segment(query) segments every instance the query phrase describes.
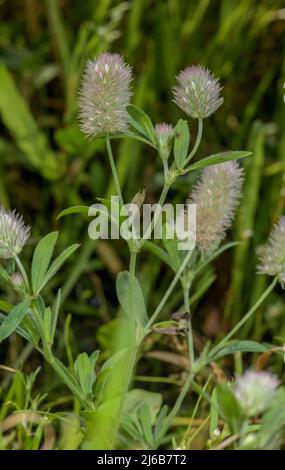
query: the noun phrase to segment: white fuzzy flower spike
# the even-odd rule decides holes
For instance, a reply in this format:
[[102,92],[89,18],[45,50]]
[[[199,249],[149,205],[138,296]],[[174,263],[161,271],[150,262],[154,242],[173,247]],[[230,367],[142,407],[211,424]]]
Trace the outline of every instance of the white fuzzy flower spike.
[[278,223],[274,226],[270,235],[269,240],[260,258],[261,263],[258,267],[258,272],[262,274],[266,274],[272,276],[276,276],[284,289],[285,283],[285,215],[279,219]]
[[220,96],[221,88],[219,80],[214,77],[209,70],[199,65],[197,66],[191,66],[180,72],[176,78],[177,80],[177,85],[173,88],[174,102],[187,114],[193,118],[207,118],[219,108],[223,102],[223,98]]
[[30,227],[26,226],[23,220],[22,216],[18,215],[15,211],[11,211],[4,209],[1,205],[0,210],[0,258],[4,259],[15,258],[19,254],[29,238],[30,234]]
[[131,67],[125,63],[122,57],[119,54],[105,53],[97,57],[95,61],[88,60],[85,71],[82,81],[79,100],[80,112],[79,116],[81,130],[86,134],[91,137],[127,131],[128,126],[128,116],[126,108],[130,102],[131,95],[130,84],[132,77]]
[[225,236],[227,229],[231,226],[241,195],[241,188],[243,180],[243,170],[235,161],[214,165],[204,169],[197,185],[191,193],[187,202],[189,204],[196,204],[196,230],[197,246],[201,253],[205,253],[210,252],[216,249]]
[[264,412],[269,406],[276,392],[276,390],[279,384],[277,377],[269,372],[263,371],[252,371],[248,370],[243,375],[238,377],[233,391],[244,413],[250,417],[257,416]]

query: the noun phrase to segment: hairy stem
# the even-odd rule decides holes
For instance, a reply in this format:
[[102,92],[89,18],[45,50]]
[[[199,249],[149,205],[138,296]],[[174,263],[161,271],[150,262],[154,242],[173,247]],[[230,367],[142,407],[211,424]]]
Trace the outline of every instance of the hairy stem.
[[161,441],[167,432],[171,423],[176,416],[179,410],[188,391],[192,381],[196,375],[197,371],[192,370],[189,375],[184,385],[181,390],[179,395],[172,409],[163,423],[161,427],[161,429],[156,442],[156,448],[158,447]]
[[27,293],[29,293],[29,283],[27,275],[25,270],[18,256],[16,256],[15,259],[15,261],[23,278],[24,283],[25,287]]
[[190,250],[187,254],[182,263],[180,267],[164,295],[155,311],[151,317],[145,328],[146,335],[147,334],[158,316],[165,305],[169,297],[173,291],[180,278],[190,259],[193,252],[193,251]]
[[184,304],[185,312],[190,314],[189,322],[188,323],[188,347],[189,355],[190,369],[191,371],[195,360],[194,347],[193,338],[192,321],[190,308],[189,295],[189,288],[184,286],[183,290]]
[[199,118],[198,123],[198,130],[196,140],[192,150],[189,155],[185,161],[185,165],[194,157],[199,147],[201,141],[203,130],[203,119]]
[[116,191],[120,201],[120,203],[123,207],[124,203],[120,185],[116,168],[113,155],[111,146],[110,139],[108,135],[106,135],[106,143],[107,151],[111,168],[114,182]]
[[140,242],[139,246],[140,250],[141,248],[151,235],[152,232],[155,227],[161,212],[161,208],[163,205],[165,201],[167,194],[169,190],[170,186],[169,184],[165,183],[158,202],[156,209],[155,209],[153,218],[143,237]]

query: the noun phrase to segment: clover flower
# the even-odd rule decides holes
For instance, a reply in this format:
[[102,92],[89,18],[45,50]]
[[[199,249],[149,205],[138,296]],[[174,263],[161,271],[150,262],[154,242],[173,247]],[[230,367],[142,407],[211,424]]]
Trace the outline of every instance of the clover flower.
[[279,383],[279,382],[276,376],[266,371],[252,371],[248,370],[243,375],[238,377],[233,389],[234,394],[240,405],[244,413],[249,417],[258,416],[266,410],[270,404],[274,396]]
[[160,154],[163,160],[165,160],[169,157],[171,150],[172,143],[174,135],[174,130],[171,124],[163,123],[158,123],[160,124],[156,124],[155,128],[154,128]]
[[80,107],[80,114],[79,114],[81,130],[89,136],[93,137],[101,135],[127,131],[128,126],[128,115],[126,109],[130,101],[131,93],[130,88],[130,84],[132,77],[131,67],[124,62],[123,57],[118,54],[107,53],[103,53],[94,61],[88,60],[81,85],[79,105]]
[[283,287],[285,286],[285,215],[279,219],[278,223],[274,226],[269,237],[269,239],[260,257],[261,264],[258,267],[258,272],[264,274],[272,276],[276,276]]
[[187,201],[188,204],[196,204],[196,244],[201,253],[205,254],[214,250],[220,243],[224,239],[226,231],[231,226],[239,200],[241,196],[241,188],[243,180],[243,171],[236,162],[227,162],[215,165],[205,168],[196,186],[191,193]]
[[15,211],[9,211],[5,209],[1,205],[0,210],[0,258],[4,259],[15,258],[21,251],[23,247],[26,243],[30,235],[30,227],[26,226],[23,220],[22,216],[18,215]]
[[193,118],[198,118],[202,119],[208,117],[218,109],[223,102],[223,98],[219,95],[222,89],[220,85],[219,80],[215,79],[209,70],[199,65],[197,66],[191,66],[180,72],[176,78],[178,83],[173,89],[174,101],[184,112]]

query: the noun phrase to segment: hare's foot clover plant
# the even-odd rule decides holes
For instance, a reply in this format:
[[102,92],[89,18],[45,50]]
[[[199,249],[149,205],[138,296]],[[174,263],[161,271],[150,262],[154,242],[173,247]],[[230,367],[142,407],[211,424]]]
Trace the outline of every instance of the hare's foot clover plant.
[[[279,281],[283,286],[285,277],[284,234],[284,219],[277,224],[262,257],[258,272],[274,276],[273,280],[251,308],[233,328],[213,346],[209,342],[201,348],[197,346],[193,330],[191,306],[195,297],[194,285],[196,280],[213,260],[226,250],[235,246],[236,242],[223,244],[227,230],[231,227],[237,207],[242,198],[243,170],[237,160],[251,156],[251,151],[228,151],[193,160],[197,153],[202,137],[204,120],[216,112],[223,102],[221,83],[207,70],[200,66],[188,67],[177,75],[173,91],[174,101],[188,117],[197,121],[196,139],[190,147],[189,123],[181,118],[175,124],[159,123],[154,126],[150,118],[140,109],[130,104],[132,71],[119,54],[104,53],[92,61],[88,61],[82,80],[79,102],[81,130],[91,139],[104,138],[117,198],[105,201],[107,207],[130,214],[124,205],[124,195],[112,150],[112,140],[125,138],[138,140],[141,145],[148,145],[161,161],[163,172],[163,187],[152,217],[141,232],[140,225],[147,189],[137,193],[130,203],[135,209],[122,231],[129,249],[129,270],[118,274],[116,282],[117,296],[121,309],[114,338],[115,354],[102,363],[98,352],[79,354],[72,367],[67,367],[53,354],[61,303],[61,290],[56,293],[55,300],[50,304],[44,290],[66,260],[73,256],[79,245],[74,243],[53,259],[58,232],[49,233],[37,244],[28,271],[22,264],[20,254],[29,238],[30,230],[19,215],[0,207],[0,256],[3,261],[0,273],[7,286],[12,287],[17,300],[14,305],[3,302],[5,314],[1,314],[0,341],[4,340],[14,332],[18,333],[40,353],[66,386],[77,401],[82,420],[82,448],[114,448],[129,445],[152,449],[169,445],[168,433],[190,389],[200,390],[200,397],[207,397],[211,410],[211,442],[218,446],[231,432],[235,437],[233,441],[236,448],[264,448],[272,442],[273,433],[266,434],[262,422],[257,427],[253,419],[270,419],[270,401],[276,407],[284,402],[284,392],[275,376],[266,372],[248,371],[231,384],[221,383],[214,388],[211,398],[207,394],[208,380],[203,388],[196,382],[196,376],[203,378],[208,375],[210,364],[225,356],[242,352],[265,352],[271,347],[252,341],[232,339],[252,316]],[[154,334],[181,334],[187,338],[187,372],[174,405],[171,409],[158,400],[154,411],[148,403],[147,394],[135,403],[132,382],[138,362],[144,353],[144,343]],[[174,275],[153,312],[148,312],[137,266],[142,250],[158,257]],[[197,175],[197,181],[189,191],[189,196],[176,215],[176,224],[168,214],[162,224],[162,209],[176,180],[193,172]],[[163,310],[174,293],[181,293],[182,308],[170,318],[165,317]],[[174,446],[190,448],[191,444],[187,434],[173,441]],[[76,206],[63,211],[60,216],[77,213]],[[219,428],[219,416],[225,423],[222,436]],[[160,240],[152,240],[152,234],[159,229]],[[136,408],[129,415],[130,401]],[[192,211],[195,206],[195,219]]]

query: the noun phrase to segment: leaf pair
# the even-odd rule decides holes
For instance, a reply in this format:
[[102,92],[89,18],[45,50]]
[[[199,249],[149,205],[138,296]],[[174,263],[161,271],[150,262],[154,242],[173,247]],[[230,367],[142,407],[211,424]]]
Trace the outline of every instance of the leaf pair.
[[52,232],[39,241],[34,252],[31,271],[32,289],[34,295],[37,296],[44,287],[60,268],[63,264],[74,252],[79,246],[79,244],[74,244],[66,249],[50,264],[56,242],[58,238],[58,232]]
[[152,146],[156,147],[156,140],[154,128],[151,120],[144,111],[137,107],[133,105],[129,105],[127,108],[130,124],[133,129],[146,138]]
[[74,364],[74,369],[75,375],[79,383],[81,389],[85,397],[89,398],[92,394],[92,389],[96,379],[95,368],[96,363],[99,355],[99,351],[95,351],[89,356],[85,352],[80,354],[77,358]]
[[0,343],[6,338],[10,336],[18,327],[24,318],[28,310],[30,303],[30,299],[26,299],[11,309],[9,313],[5,318],[2,323],[0,327]]

